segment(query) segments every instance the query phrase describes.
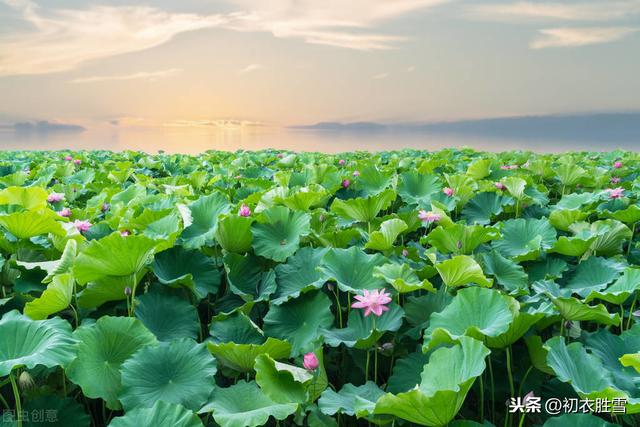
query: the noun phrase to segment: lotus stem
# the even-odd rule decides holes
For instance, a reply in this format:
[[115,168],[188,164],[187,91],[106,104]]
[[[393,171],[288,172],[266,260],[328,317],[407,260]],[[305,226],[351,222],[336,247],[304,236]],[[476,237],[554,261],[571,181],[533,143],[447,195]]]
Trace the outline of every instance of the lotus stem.
[[15,403],[17,416],[16,421],[18,427],[22,427],[22,408],[20,394],[13,372],[9,372],[9,378],[11,383],[14,396]]
[[370,349],[368,349],[366,355],[365,374],[365,382],[369,381],[368,380],[368,376],[370,359]]
[[630,252],[633,242],[633,238],[635,233],[635,229],[637,224],[637,222],[634,222],[631,228],[631,232],[632,232],[626,252],[627,256],[631,253]]
[[485,402],[484,393],[484,382],[483,377],[484,373],[479,376],[479,387],[480,401],[480,405],[479,422],[482,423],[484,419],[484,406]]
[[[511,346],[506,346],[506,360],[508,379],[509,383],[510,395],[511,399],[515,397],[515,393],[513,377],[512,373],[511,360]],[[507,414],[506,422],[508,419],[508,425],[511,425],[511,418],[509,414]]]
[[629,329],[631,325],[631,319],[632,319],[635,306],[637,299],[637,292],[634,292],[634,296],[630,309],[630,314],[627,320],[626,328],[624,329]]
[[342,328],[343,326],[343,322],[341,306],[339,299],[339,290],[336,285],[336,287],[333,292],[334,294],[337,306],[338,315],[339,323],[339,327]]
[[10,410],[10,408],[7,402],[2,395],[1,393],[0,396],[0,402],[4,407],[5,409]]
[[491,398],[492,421],[495,425],[495,388],[493,371],[492,366],[492,359],[490,354],[488,357],[488,363],[490,380]]
[[[622,333],[624,330],[624,307],[622,303],[619,305],[620,309],[620,332]],[[631,317],[631,312],[630,315]]]

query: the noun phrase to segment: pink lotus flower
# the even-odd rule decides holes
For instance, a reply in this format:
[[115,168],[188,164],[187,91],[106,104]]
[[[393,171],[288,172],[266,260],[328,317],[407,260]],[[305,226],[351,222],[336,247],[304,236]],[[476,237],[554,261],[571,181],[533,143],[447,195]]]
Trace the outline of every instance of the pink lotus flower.
[[64,200],[64,194],[62,193],[55,193],[55,192],[48,195],[47,200],[50,203],[55,203],[60,202]]
[[75,220],[73,224],[78,231],[82,233],[88,231],[92,225],[88,220]]
[[340,159],[338,162],[338,164],[342,166],[343,165],[345,165],[346,161],[344,159]]
[[421,221],[428,223],[436,222],[440,220],[442,216],[431,211],[428,212],[424,210],[420,210],[418,216]]
[[495,188],[497,188],[499,190],[503,190],[505,189],[505,185],[503,183],[499,182],[495,182]]
[[365,309],[364,315],[367,316],[371,313],[373,313],[377,316],[381,316],[383,312],[389,311],[389,308],[385,305],[391,302],[390,294],[387,294],[384,289],[380,290],[374,290],[370,292],[367,290],[363,290],[363,295],[356,295],[355,298],[358,302],[352,303],[351,308],[361,308]]
[[621,179],[618,177],[612,177],[610,181],[613,184],[617,184],[621,182]]
[[356,177],[360,176],[360,172],[357,170],[356,170],[353,172],[353,176]]
[[346,179],[342,181],[342,187],[346,189],[347,188],[350,186],[350,180]]
[[501,168],[503,170],[509,170],[518,169],[519,166],[514,164],[515,165],[502,165]]
[[450,197],[453,196],[454,192],[454,190],[453,189],[449,187],[445,187],[443,190],[443,192],[445,195]]
[[242,204],[242,205],[239,210],[238,215],[242,217],[248,217],[251,215],[251,211],[248,205]]
[[624,192],[624,190],[622,187],[618,187],[614,189],[606,189],[605,191],[609,193],[609,197],[612,199],[616,199],[622,197]]
[[73,161],[75,165],[79,165],[83,162],[80,159],[76,159]]
[[72,214],[72,212],[70,208],[63,208],[62,210],[58,212],[58,214],[59,216],[67,218],[71,216]]
[[319,361],[317,357],[313,352],[309,352],[303,356],[303,364],[304,368],[310,371],[313,371],[317,369],[319,365]]
[[67,161],[72,161],[73,159],[73,157],[69,155],[68,155],[64,157],[64,160]]
[[617,169],[618,169],[622,168],[623,164],[621,161],[616,161],[615,163],[614,161],[613,167]]
[[132,234],[131,233],[129,230],[128,230],[123,230],[119,232],[122,237],[126,237]]

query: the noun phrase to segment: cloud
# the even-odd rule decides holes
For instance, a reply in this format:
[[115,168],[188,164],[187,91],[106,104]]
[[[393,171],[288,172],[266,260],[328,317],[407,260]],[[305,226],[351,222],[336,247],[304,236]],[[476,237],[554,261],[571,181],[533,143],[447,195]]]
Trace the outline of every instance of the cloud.
[[114,7],[110,6],[93,6],[86,9],[73,10],[69,9],[50,10],[45,13],[33,2],[21,0],[4,1],[21,12],[24,19],[33,28],[19,33],[6,33],[0,37],[0,76],[27,74],[39,74],[72,70],[83,62],[151,48],[165,43],[177,34],[204,28],[219,26],[226,20],[222,15],[201,15],[189,13],[172,13],[149,7],[135,6]]
[[372,79],[380,80],[381,79],[386,79],[389,75],[389,73],[385,72],[377,74],[373,76],[372,75]]
[[259,70],[263,68],[264,67],[260,64],[253,63],[255,64],[250,64],[240,70],[239,71],[240,74],[244,74]]
[[476,5],[467,8],[467,14],[472,18],[497,21],[527,21],[552,20],[575,21],[607,21],[626,18],[634,14],[640,14],[640,0],[610,0],[594,2],[565,3],[555,2],[528,2],[524,1],[512,3],[507,3]]
[[606,43],[616,41],[628,36],[640,30],[640,28],[622,27],[591,27],[589,28],[552,28],[539,30],[540,35],[529,44],[532,49],[540,49],[554,47],[574,47]]
[[241,11],[226,27],[240,31],[266,31],[279,38],[299,38],[308,43],[363,50],[391,49],[407,38],[401,36],[384,34],[369,30],[373,26],[409,13],[451,2],[452,0],[352,0],[348,1],[340,0],[299,0],[295,2],[288,0],[235,0],[231,2]]
[[71,83],[88,83],[110,81],[140,80],[140,79],[152,81],[171,76],[181,72],[182,70],[178,68],[173,68],[169,69],[150,72],[140,72],[123,75],[101,76],[94,76],[74,79],[69,81]]
[[412,65],[407,68],[407,72],[414,72],[416,68],[416,66]]

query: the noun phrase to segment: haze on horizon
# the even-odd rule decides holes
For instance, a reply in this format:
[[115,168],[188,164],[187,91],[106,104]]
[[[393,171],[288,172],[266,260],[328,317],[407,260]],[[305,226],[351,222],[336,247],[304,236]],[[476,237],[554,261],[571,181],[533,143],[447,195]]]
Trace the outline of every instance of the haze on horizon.
[[640,0],[580,1],[363,0],[347,1],[280,0],[160,1],[0,0],[0,125],[33,120],[72,124],[88,127],[209,126],[236,128],[259,126],[287,126],[332,121],[390,123],[585,112],[640,111]]

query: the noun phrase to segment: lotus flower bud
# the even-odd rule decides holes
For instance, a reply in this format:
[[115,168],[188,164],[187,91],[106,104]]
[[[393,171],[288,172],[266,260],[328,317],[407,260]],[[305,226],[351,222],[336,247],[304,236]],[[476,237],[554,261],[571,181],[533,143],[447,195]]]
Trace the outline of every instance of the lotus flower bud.
[[346,189],[347,188],[350,186],[350,180],[346,179],[342,181],[342,187]]
[[407,249],[403,249],[402,252],[402,256],[407,257],[409,255],[409,251]]
[[71,217],[72,213],[71,209],[67,208],[63,208],[62,210],[58,212],[58,215],[66,218]]
[[621,182],[621,179],[618,177],[612,177],[610,181],[613,184],[617,184]]
[[122,237],[126,237],[132,234],[131,233],[129,230],[128,230],[123,230],[119,232]]
[[357,170],[356,170],[353,172],[353,176],[356,177],[360,176],[360,172]]
[[505,185],[504,184],[500,182],[497,182],[493,185],[495,185],[495,189],[496,188],[499,190],[503,190],[505,189]]
[[66,155],[64,158],[65,161],[72,161],[73,159],[73,157],[69,155]]
[[106,203],[103,203],[101,207],[101,211],[104,212],[106,212],[110,210],[110,204]]
[[386,342],[381,345],[380,348],[381,351],[392,351],[394,348],[394,344],[391,342]]
[[80,159],[76,159],[73,161],[75,165],[79,165],[83,162]]
[[334,285],[330,283],[328,285],[327,283],[327,288],[329,291],[333,291],[334,289]]
[[132,289],[130,287],[126,287],[124,290],[124,293],[127,297],[132,295]]
[[238,214],[239,216],[244,217],[248,217],[251,215],[251,211],[248,205],[243,204],[240,208]]
[[325,220],[326,219],[324,214],[320,214],[318,219],[320,223],[323,223]]
[[449,187],[445,187],[443,190],[443,192],[446,196],[450,197],[453,196],[454,192],[454,190],[453,189]]
[[56,203],[60,202],[64,200],[64,194],[62,193],[55,193],[55,192],[48,195],[47,200],[50,203]]
[[613,166],[617,169],[622,168],[623,164],[621,161],[616,161]]
[[319,364],[319,361],[316,355],[312,352],[305,354],[303,358],[303,364],[304,368],[310,371],[313,371],[318,368]]
[[18,378],[18,382],[21,389],[23,390],[27,390],[31,389],[35,386],[35,382],[32,377],[27,371],[23,371]]

